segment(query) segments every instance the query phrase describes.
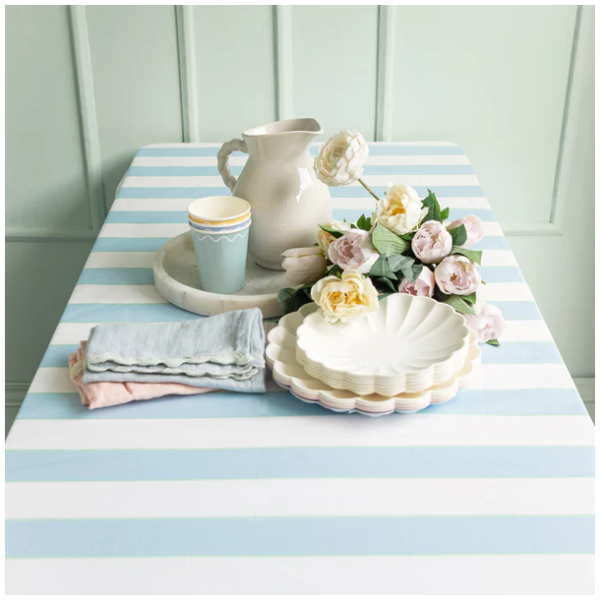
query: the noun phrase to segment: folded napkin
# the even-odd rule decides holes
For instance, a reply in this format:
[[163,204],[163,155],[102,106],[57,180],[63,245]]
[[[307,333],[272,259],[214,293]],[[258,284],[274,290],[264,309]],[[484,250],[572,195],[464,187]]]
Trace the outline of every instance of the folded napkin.
[[260,309],[253,308],[245,310],[229,312],[212,317],[179,323],[153,324],[134,323],[114,324],[100,324],[93,328],[86,349],[83,383],[109,382],[176,383],[198,387],[216,388],[233,391],[261,393],[265,391],[264,329]]
[[211,388],[202,388],[175,383],[161,383],[111,382],[83,383],[83,376],[86,342],[82,341],[76,354],[69,354],[69,371],[70,377],[78,389],[82,404],[88,406],[90,410],[138,401],[153,399],[169,395],[192,395],[215,391]]

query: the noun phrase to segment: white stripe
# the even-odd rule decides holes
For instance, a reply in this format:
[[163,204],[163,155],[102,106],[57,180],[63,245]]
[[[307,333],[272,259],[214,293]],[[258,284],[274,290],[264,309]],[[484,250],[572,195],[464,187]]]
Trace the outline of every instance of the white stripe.
[[512,251],[508,250],[484,250],[482,256],[482,266],[488,267],[503,266],[518,266],[517,261]]
[[[479,368],[468,388],[473,389],[500,390],[554,389],[568,389],[573,388],[574,384],[568,370],[564,364],[483,364]],[[35,374],[29,392],[34,393],[55,393],[76,391],[69,378],[67,367],[40,367]],[[76,331],[77,338],[69,343],[75,343],[84,338],[79,336],[91,325],[83,323],[81,329],[71,329],[70,336]]]
[[[186,211],[189,205],[193,200],[189,198],[169,199],[145,199],[117,198],[111,208],[111,212],[128,211]],[[374,211],[375,200],[365,192],[365,198],[331,198],[332,208],[337,209],[363,210],[368,214]],[[453,209],[490,209],[489,203],[485,197],[449,197],[442,200],[443,207]]]
[[[100,232],[99,237],[134,238],[169,238],[174,237],[189,230],[189,225],[185,222],[180,223],[105,223]],[[495,222],[483,222],[483,228],[486,236],[503,236],[502,231],[499,224]]]
[[523,282],[503,282],[501,283],[489,283],[480,285],[477,290],[477,297],[482,300],[489,301],[534,301],[533,296],[527,284]]
[[112,304],[136,304],[159,303],[168,303],[157,291],[154,285],[107,285],[83,284],[75,287],[68,304],[87,304],[91,303]]
[[350,446],[354,447],[469,446],[545,446],[594,445],[594,426],[587,415],[569,416],[485,416],[415,413],[400,419],[380,419],[358,418],[354,415],[320,416],[235,418],[219,419],[217,425],[214,419],[172,419],[38,420],[17,419],[6,444],[11,450],[26,449],[36,450],[117,449],[267,448],[290,447],[331,447]]
[[433,594],[446,595],[480,595],[547,594],[557,595],[594,594],[594,554],[540,555],[403,556],[303,557],[192,557],[60,559],[9,559],[6,564],[6,594],[73,595],[77,594],[182,595],[234,594],[255,595],[279,594],[312,595],[320,594],[383,595]]
[[594,478],[588,478],[446,479],[406,478],[374,479],[293,479],[113,482],[41,482],[7,483],[5,513],[7,519],[40,519],[236,517],[364,516],[483,515],[581,515],[594,514]]
[[[366,161],[366,165],[403,166],[426,165],[468,165],[469,161],[466,155],[434,155],[374,156],[370,155]],[[177,166],[208,166],[217,167],[217,157],[193,157],[189,156],[171,157],[153,157],[146,156],[133,158],[132,166],[164,167]],[[247,156],[229,156],[229,162],[230,166],[244,166],[247,161]]]
[[182,223],[173,223],[169,224],[161,223],[140,224],[126,223],[105,223],[102,228],[99,234],[99,238],[107,237],[126,238],[171,238],[190,230],[186,221]]
[[501,337],[501,343],[520,342],[540,342],[553,341],[551,333],[546,323],[541,320],[518,320],[516,321],[506,321],[504,331]]
[[[505,328],[501,341],[502,343],[519,342],[535,342],[552,341],[552,337],[549,329],[545,322],[540,320],[526,321],[528,320],[518,320],[514,321],[506,321]],[[90,331],[97,323],[60,323],[56,329],[50,343],[51,345],[70,344],[78,344],[80,340],[86,340]],[[276,325],[273,323],[264,323],[265,327],[268,325]]]
[[85,268],[152,268],[153,261],[155,256],[155,252],[91,252],[85,265]]
[[[413,186],[479,186],[479,182],[476,176],[471,174],[465,175],[391,175],[366,175],[362,178],[368,186],[387,186],[391,183],[401,182],[406,185]],[[123,183],[122,188],[186,188],[209,187],[220,187],[224,185],[220,175],[200,175],[196,176],[141,176],[127,177]],[[356,182],[350,185],[361,187],[360,183]]]

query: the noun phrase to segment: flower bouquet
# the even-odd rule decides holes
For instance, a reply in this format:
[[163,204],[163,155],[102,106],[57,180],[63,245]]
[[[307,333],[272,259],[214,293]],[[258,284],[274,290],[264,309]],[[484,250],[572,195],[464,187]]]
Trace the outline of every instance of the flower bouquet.
[[442,209],[434,193],[429,190],[426,198],[421,199],[413,188],[400,184],[390,185],[381,199],[360,179],[368,156],[368,145],[359,132],[341,131],[323,145],[315,161],[315,170],[318,178],[329,186],[348,185],[357,181],[378,201],[371,217],[363,215],[354,223],[336,221],[320,224],[315,247],[289,249],[283,254],[287,288],[280,290],[278,298],[285,314],[297,310],[304,304],[313,301],[320,307],[329,322],[344,322],[378,309],[380,300],[395,292],[431,297],[449,305],[464,315],[467,325],[477,333],[479,342],[496,345],[504,327],[504,320],[499,309],[477,298],[477,290],[482,281],[476,266],[481,264],[482,252],[470,248],[484,236],[482,221],[475,214],[444,224],[449,215],[449,208]]

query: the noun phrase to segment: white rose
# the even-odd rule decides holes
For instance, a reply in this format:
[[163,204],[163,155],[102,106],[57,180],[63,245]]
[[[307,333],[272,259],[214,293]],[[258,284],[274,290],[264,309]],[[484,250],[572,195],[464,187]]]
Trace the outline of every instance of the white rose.
[[368,157],[369,151],[368,146],[363,136],[357,131],[342,130],[323,144],[318,155],[315,160],[314,166],[317,177],[327,185],[332,187],[348,185],[359,179],[362,175],[364,165]]
[[[330,244],[336,239],[333,235],[319,227],[319,230],[317,234],[317,239],[319,247],[326,253],[327,253]],[[341,232],[345,232],[351,230],[351,224],[347,222],[334,220],[322,225],[328,228]]]
[[400,184],[397,184],[389,187],[385,195],[377,204],[376,210],[372,217],[373,225],[377,222],[398,235],[403,235],[411,231],[417,227],[421,219],[422,203],[418,196],[417,192],[411,187]]
[[322,309],[325,319],[330,322],[345,322],[355,317],[376,311],[379,307],[377,291],[369,278],[365,277],[355,270],[345,270],[340,278],[333,276],[325,277],[317,282],[311,289],[311,295],[316,304]]

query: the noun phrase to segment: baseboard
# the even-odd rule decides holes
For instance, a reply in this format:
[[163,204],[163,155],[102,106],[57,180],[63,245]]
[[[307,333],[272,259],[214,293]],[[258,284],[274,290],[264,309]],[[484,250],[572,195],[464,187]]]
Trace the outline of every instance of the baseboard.
[[594,376],[589,378],[574,378],[574,382],[582,399],[586,403],[595,403],[595,380]]
[[19,407],[21,404],[25,396],[30,385],[30,383],[5,383],[5,406],[10,407]]

